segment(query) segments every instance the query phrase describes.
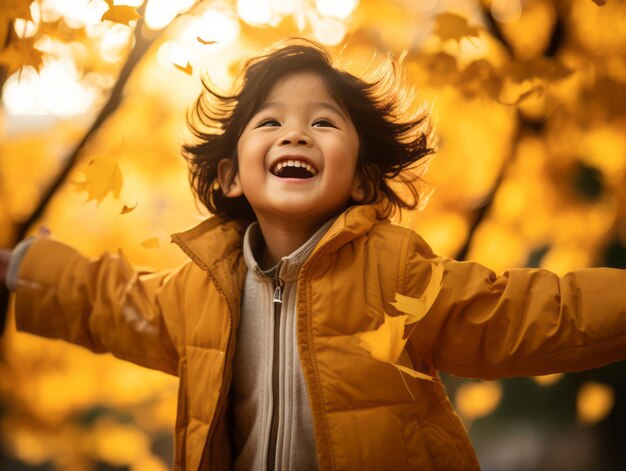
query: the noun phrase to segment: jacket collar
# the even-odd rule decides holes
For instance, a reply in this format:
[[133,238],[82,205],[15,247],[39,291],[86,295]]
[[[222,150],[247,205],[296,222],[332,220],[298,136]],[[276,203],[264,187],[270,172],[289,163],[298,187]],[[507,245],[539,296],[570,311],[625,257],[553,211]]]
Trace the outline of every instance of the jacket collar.
[[[233,221],[214,216],[204,221],[191,229],[178,233],[172,234],[172,242],[176,243],[199,267],[205,270],[213,271],[216,265],[234,266],[242,256],[243,238],[247,224],[242,221]],[[332,225],[314,249],[313,253],[323,250],[327,252],[333,252],[360,235],[366,233],[376,224],[389,222],[384,213],[389,200],[382,200],[373,204],[352,206],[337,217]]]
[[215,264],[221,262],[232,263],[237,255],[241,252],[242,240],[246,225],[243,221],[231,221],[216,216],[208,219],[188,230],[171,235],[172,242],[176,243],[202,270],[212,270]]

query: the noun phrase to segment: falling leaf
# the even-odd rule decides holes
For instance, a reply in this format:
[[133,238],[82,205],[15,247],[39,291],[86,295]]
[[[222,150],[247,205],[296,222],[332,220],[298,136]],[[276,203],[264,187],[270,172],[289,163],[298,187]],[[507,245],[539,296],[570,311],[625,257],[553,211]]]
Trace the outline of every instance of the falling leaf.
[[130,207],[126,205],[124,205],[121,211],[121,215],[130,213],[131,212],[137,207],[138,203],[137,201],[134,206]]
[[101,16],[101,22],[106,20],[130,26],[130,21],[136,20],[142,17],[137,11],[136,7],[125,5],[113,5],[109,2],[109,9]]
[[0,64],[4,64],[8,69],[9,74],[14,72],[25,66],[33,66],[38,72],[43,64],[42,52],[35,48],[34,43],[34,38],[22,38],[13,40],[11,42],[7,47],[0,52]]
[[185,67],[182,66],[174,63],[173,65],[179,70],[190,76],[192,75],[193,71],[193,69],[190,63],[188,61]]
[[414,324],[423,318],[434,302],[441,289],[444,270],[442,263],[437,261],[432,263],[430,279],[421,297],[415,298],[396,293],[395,302],[389,303],[405,314],[390,316],[385,312],[383,322],[376,330],[357,333],[356,336],[360,346],[369,352],[374,359],[388,363],[395,367],[402,373],[408,374],[414,378],[427,380],[435,382],[433,377],[399,364],[397,362],[408,340],[410,334],[405,337],[405,329],[407,325]]
[[478,37],[480,29],[469,25],[467,19],[457,14],[447,12],[437,16],[435,20],[436,22],[436,34],[444,41],[451,39],[458,42],[464,37]]
[[216,42],[218,41],[210,40],[205,40],[198,36],[196,39],[197,39],[197,41],[204,45],[210,45],[218,43]]
[[428,311],[434,302],[441,289],[444,269],[442,263],[433,263],[432,268],[431,277],[427,286],[420,298],[415,298],[396,293],[396,301],[390,303],[399,311],[405,313],[407,317],[406,324],[408,325],[421,320]]
[[398,364],[397,362],[404,348],[408,338],[403,339],[405,329],[409,315],[390,316],[384,313],[384,322],[379,328],[373,331],[361,332],[356,334],[359,345],[369,352],[374,359],[388,363],[395,367],[400,371],[408,374],[415,378],[434,381],[433,377]]
[[417,379],[422,379],[434,382],[434,378],[431,376],[426,374],[398,364],[394,364],[395,367],[402,372],[403,372]]
[[150,249],[159,248],[160,246],[159,238],[157,237],[153,237],[148,239],[147,239],[140,243],[141,247],[145,248],[146,249]]
[[85,178],[84,181],[75,183],[78,191],[86,191],[88,194],[88,201],[95,199],[98,204],[106,197],[108,193],[113,193],[114,198],[118,199],[123,185],[123,178],[118,163],[118,158],[110,157],[97,157],[92,159],[88,166],[82,169]]
[[357,337],[361,346],[370,352],[371,356],[377,360],[390,363],[395,363],[399,357],[403,349],[406,342],[403,338],[405,329],[406,322],[408,315],[390,316],[385,314],[383,324],[373,331],[362,332],[357,334]]

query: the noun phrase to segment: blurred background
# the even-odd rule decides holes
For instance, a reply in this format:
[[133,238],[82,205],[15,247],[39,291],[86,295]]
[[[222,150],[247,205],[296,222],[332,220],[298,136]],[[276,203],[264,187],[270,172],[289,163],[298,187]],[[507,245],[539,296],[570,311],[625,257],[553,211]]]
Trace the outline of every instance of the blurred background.
[[[424,209],[402,215],[401,223],[419,232],[440,255],[481,262],[498,272],[512,266],[543,267],[560,274],[578,268],[596,266],[626,267],[626,1],[614,0],[222,0],[196,2],[192,0],[2,0],[0,15],[0,246],[10,247],[44,223],[57,238],[92,256],[119,248],[136,264],[164,270],[184,263],[183,253],[169,243],[169,234],[195,224],[207,215],[193,202],[179,146],[189,139],[184,117],[200,91],[203,76],[228,92],[244,61],[280,39],[292,36],[311,38],[327,46],[342,67],[360,76],[375,61],[389,53],[403,61],[406,77],[417,93],[411,109],[429,109],[438,138],[438,151],[423,179]],[[0,346],[0,470],[114,470],[157,471],[171,468],[177,379],[59,342],[17,333],[10,315]],[[622,470],[626,459],[626,363],[600,369],[574,374],[484,382],[444,376],[448,392],[470,434],[484,470]]]

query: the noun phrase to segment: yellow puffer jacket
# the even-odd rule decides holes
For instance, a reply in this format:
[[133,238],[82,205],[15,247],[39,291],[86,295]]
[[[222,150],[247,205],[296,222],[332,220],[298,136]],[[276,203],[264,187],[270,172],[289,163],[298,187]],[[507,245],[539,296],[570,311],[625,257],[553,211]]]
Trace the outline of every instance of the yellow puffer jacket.
[[[379,219],[378,206],[355,206],[339,217],[302,267],[298,281],[297,309],[298,347],[312,412],[320,470],[458,470],[479,469],[472,446],[440,383],[404,376],[392,365],[375,359],[358,343],[356,333],[376,330],[383,322],[385,312],[392,316],[399,314],[392,305],[396,292],[419,299],[431,279],[433,263],[444,265],[442,288],[427,314],[415,325],[400,362],[434,377],[440,369],[456,375],[488,379],[516,375],[535,375],[595,367],[626,357],[626,275],[624,270],[590,269],[577,271],[560,278],[544,270],[510,270],[498,276],[480,265],[435,257],[422,239],[413,232]],[[123,359],[180,376],[180,387],[175,436],[175,470],[227,470],[231,462],[228,427],[228,398],[245,266],[242,256],[242,225],[213,218],[172,238],[193,260],[174,273],[156,274],[136,273],[121,255],[105,255],[97,260],[88,260],[69,247],[47,239],[35,240],[21,265],[16,293],[17,328],[42,335],[69,340],[97,352],[108,351]]]

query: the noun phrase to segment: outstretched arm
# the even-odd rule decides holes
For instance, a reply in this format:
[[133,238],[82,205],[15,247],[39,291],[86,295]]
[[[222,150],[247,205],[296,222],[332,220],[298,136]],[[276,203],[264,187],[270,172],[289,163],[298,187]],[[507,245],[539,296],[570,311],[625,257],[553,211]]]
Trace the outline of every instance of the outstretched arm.
[[422,266],[422,278],[428,281],[431,263],[442,262],[444,269],[441,289],[431,308],[412,334],[411,343],[415,354],[426,356],[435,368],[457,375],[489,379],[510,376],[528,376],[593,368],[626,358],[626,270],[599,268],[577,270],[560,277],[546,270],[538,269],[512,269],[498,275],[480,264],[440,258],[419,258],[416,252],[414,261],[416,267]]
[[178,312],[180,289],[174,273],[155,274],[136,272],[121,254],[105,254],[97,259],[89,259],[70,247],[41,236],[32,242],[20,264],[14,288],[16,296],[15,307],[17,328],[38,335],[66,340],[83,346],[95,352],[109,352],[120,358],[154,369],[159,369],[172,374],[177,374],[178,356],[173,333],[181,333]]

